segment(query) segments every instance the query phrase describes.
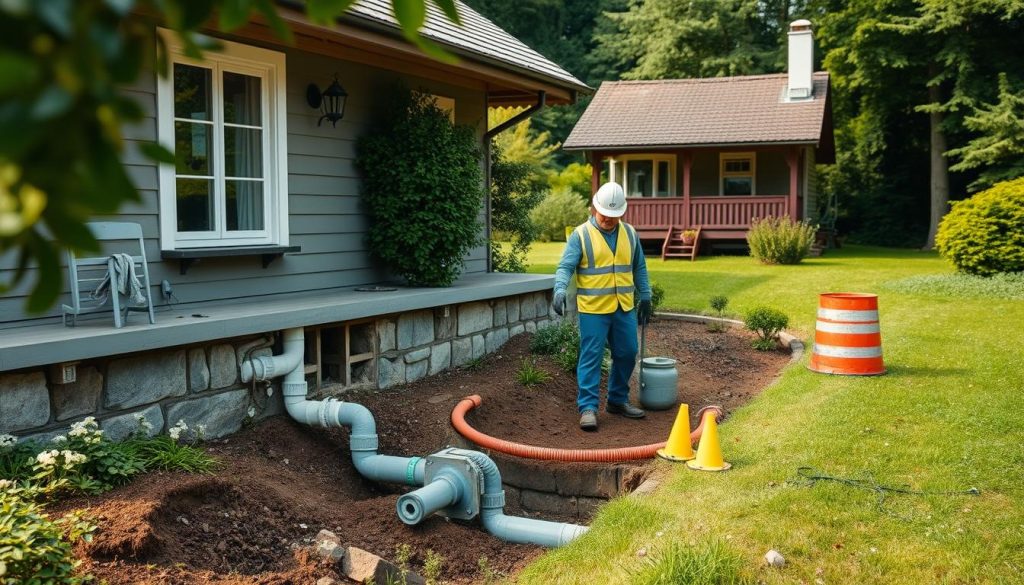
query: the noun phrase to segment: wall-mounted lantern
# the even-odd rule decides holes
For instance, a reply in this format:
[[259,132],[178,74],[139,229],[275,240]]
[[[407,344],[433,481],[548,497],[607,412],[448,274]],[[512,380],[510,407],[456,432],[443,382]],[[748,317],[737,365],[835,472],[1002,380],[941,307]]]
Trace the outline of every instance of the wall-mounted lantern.
[[348,94],[340,84],[336,74],[334,80],[322,93],[316,84],[311,83],[307,89],[307,102],[310,107],[321,110],[322,115],[318,121],[319,127],[326,118],[335,127],[338,120],[342,119]]

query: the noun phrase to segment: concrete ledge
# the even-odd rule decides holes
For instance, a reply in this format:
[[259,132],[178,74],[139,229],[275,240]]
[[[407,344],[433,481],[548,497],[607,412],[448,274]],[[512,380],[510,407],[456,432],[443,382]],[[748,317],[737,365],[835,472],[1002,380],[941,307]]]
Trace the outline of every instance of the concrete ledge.
[[435,307],[550,290],[553,285],[553,276],[541,275],[489,273],[465,276],[448,288],[415,288],[399,287],[396,291],[359,292],[350,287],[307,293],[186,305],[174,305],[171,310],[159,310],[154,326],[138,315],[125,327],[115,330],[109,313],[88,321],[79,320],[78,327],[68,328],[53,320],[5,329],[0,337],[0,372],[56,363],[123,354],[244,336],[291,328],[342,322]]

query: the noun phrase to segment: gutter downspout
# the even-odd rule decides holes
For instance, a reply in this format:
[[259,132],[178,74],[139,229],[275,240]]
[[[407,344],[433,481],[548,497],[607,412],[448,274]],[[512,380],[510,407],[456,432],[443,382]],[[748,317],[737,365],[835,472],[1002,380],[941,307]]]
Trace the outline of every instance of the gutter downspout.
[[[490,238],[492,211],[490,192],[492,176],[491,175],[491,139],[498,134],[532,116],[544,108],[546,103],[546,91],[540,90],[537,96],[537,103],[529,107],[524,111],[509,119],[492,129],[485,131],[484,138],[485,177],[486,199],[486,208],[485,212],[487,244],[486,272],[491,273],[493,269]],[[575,102],[575,95],[573,101]]]

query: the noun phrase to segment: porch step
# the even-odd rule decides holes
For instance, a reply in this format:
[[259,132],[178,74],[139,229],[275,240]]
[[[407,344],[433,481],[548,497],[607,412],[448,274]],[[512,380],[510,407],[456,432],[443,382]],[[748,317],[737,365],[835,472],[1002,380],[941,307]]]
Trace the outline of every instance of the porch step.
[[[686,229],[674,226],[669,229],[664,241],[662,249],[662,259],[675,258],[689,258],[694,261],[698,253],[701,228],[698,226]],[[691,242],[684,241],[683,236],[684,232],[693,232]]]

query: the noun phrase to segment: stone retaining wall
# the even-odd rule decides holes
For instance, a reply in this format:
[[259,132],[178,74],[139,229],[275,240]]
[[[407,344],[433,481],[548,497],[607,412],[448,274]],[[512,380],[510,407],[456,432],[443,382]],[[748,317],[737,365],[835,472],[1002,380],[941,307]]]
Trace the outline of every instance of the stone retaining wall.
[[[261,338],[248,337],[79,362],[75,383],[57,384],[49,379],[47,368],[0,374],[0,433],[44,441],[67,430],[71,424],[87,416],[95,416],[108,436],[119,440],[137,429],[139,416],[146,418],[153,427],[152,434],[159,433],[183,419],[189,426],[206,425],[206,437],[213,438],[237,432],[245,421],[281,412],[280,392],[274,392],[269,400],[261,390],[252,397],[249,386],[239,381],[239,366],[246,354],[270,355],[270,347],[250,350]],[[531,332],[551,322],[549,292],[539,292],[379,317],[372,328],[376,380],[371,383],[381,389],[414,381],[463,364],[497,350],[518,333]]]

